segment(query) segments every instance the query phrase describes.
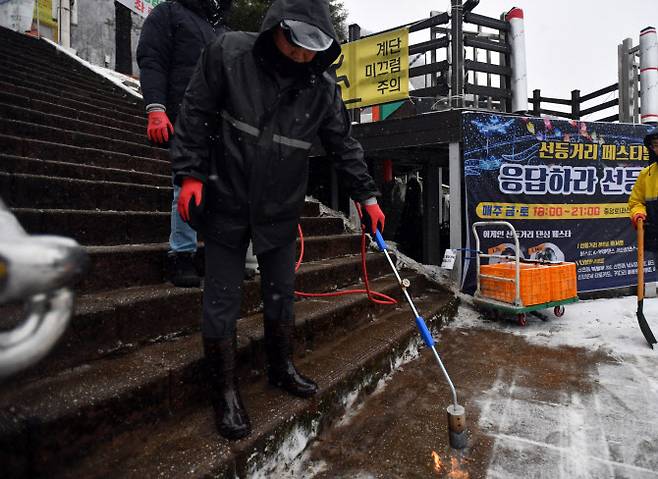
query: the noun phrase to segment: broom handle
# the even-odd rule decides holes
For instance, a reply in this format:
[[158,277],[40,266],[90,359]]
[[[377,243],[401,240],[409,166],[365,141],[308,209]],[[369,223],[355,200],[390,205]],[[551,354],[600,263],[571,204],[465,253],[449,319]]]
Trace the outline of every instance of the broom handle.
[[637,296],[639,301],[642,301],[644,297],[644,232],[643,221],[640,217],[637,222],[637,229],[638,267],[638,283]]

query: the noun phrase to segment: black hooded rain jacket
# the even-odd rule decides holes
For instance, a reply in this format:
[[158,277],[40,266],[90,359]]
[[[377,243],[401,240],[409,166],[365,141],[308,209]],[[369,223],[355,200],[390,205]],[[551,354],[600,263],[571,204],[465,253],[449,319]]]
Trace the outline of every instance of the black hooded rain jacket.
[[175,122],[184,93],[203,48],[225,31],[223,15],[227,14],[231,1],[220,1],[221,8],[227,11],[214,16],[213,21],[209,20],[209,15],[203,7],[205,0],[174,0],[159,3],[144,21],[137,49],[137,59],[140,70],[140,81],[145,104],[147,108],[151,105],[160,105],[165,108],[171,122]]
[[[205,183],[205,206],[201,229],[204,235],[230,247],[238,245],[251,233],[255,254],[287,244],[296,237],[296,227],[304,205],[308,175],[308,153],[317,136],[343,178],[352,198],[360,202],[379,193],[367,169],[360,144],[351,135],[351,124],[337,83],[326,71],[341,52],[331,20],[328,5],[325,0],[277,0],[268,11],[259,33],[229,32],[214,41],[202,54],[186,93],[175,129],[176,135],[170,151],[177,185],[187,176],[194,177]],[[336,40],[329,49],[316,55],[313,61],[301,69],[299,64],[293,65],[294,75],[285,67],[273,42],[272,31],[284,19],[293,19],[315,25]]]

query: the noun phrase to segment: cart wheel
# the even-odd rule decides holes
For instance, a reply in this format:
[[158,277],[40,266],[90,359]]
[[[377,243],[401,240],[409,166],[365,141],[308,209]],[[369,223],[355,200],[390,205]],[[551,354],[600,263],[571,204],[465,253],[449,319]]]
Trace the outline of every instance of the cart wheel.
[[521,313],[517,314],[517,321],[520,326],[526,326],[527,322],[527,318],[526,313]]
[[555,316],[557,317],[561,317],[564,315],[565,311],[565,307],[562,305],[557,305],[559,306],[555,306],[553,311]]

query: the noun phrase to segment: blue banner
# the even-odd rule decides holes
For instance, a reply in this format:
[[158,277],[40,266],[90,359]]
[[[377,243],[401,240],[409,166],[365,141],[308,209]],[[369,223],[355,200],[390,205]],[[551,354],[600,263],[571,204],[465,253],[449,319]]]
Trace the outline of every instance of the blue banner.
[[[519,234],[521,246],[520,254],[526,259],[575,262],[577,266],[578,291],[601,290],[635,285],[637,280],[636,236],[628,216],[627,201],[639,172],[649,164],[648,152],[643,143],[643,138],[652,127],[641,125],[587,122],[466,112],[463,116],[464,145],[464,163],[468,248],[476,247],[470,226],[477,221],[507,221],[513,224]],[[481,251],[492,254],[514,254],[514,242],[506,230],[495,226],[480,229]],[[475,263],[466,259],[464,290],[472,293],[475,288]],[[647,281],[655,281],[655,267],[652,257],[648,258]]]

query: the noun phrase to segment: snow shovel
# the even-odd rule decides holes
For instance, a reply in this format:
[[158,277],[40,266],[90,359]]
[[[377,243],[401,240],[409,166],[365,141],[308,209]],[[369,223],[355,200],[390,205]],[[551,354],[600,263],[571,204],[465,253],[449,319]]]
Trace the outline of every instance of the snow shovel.
[[640,328],[648,344],[653,350],[653,344],[658,343],[649,326],[643,313],[644,286],[644,227],[642,218],[637,220],[637,234],[638,238],[637,242],[638,262],[638,273],[637,296],[638,300],[637,311],[637,317]]

